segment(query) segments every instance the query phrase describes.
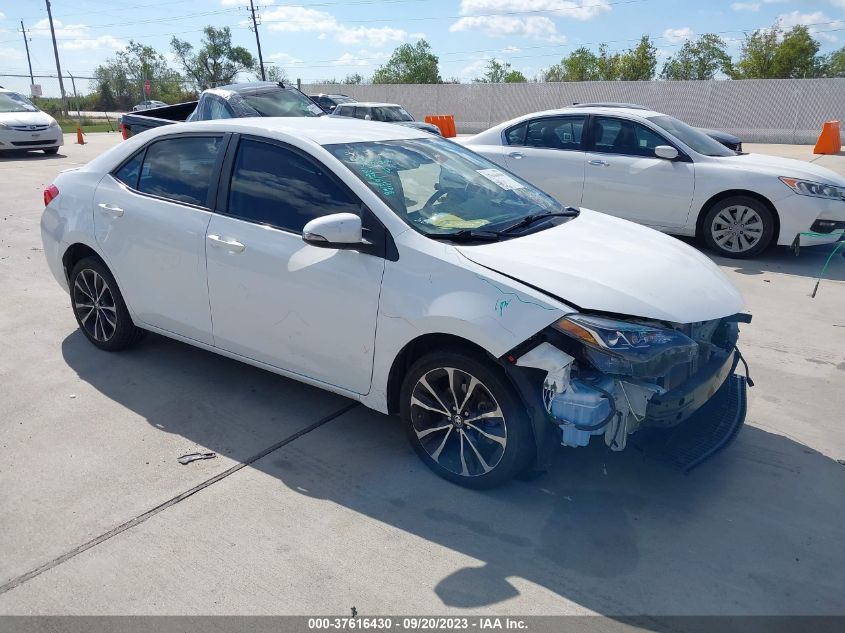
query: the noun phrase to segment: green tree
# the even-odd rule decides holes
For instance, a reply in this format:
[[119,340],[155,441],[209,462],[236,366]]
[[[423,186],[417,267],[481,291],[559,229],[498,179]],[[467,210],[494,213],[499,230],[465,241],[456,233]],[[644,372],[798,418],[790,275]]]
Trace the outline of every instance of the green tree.
[[817,77],[826,74],[826,59],[818,54],[819,44],[811,35],[807,27],[802,25],[795,26],[786,32],[777,24],[770,28],[755,31],[746,35],[742,46],[740,58],[729,76],[735,79],[790,78]]
[[727,74],[731,69],[731,58],[725,51],[725,42],[718,36],[714,34],[704,34],[694,41],[690,40],[686,41],[676,55],[669,58],[664,65],[661,75],[662,79],[673,80],[712,80],[720,70]]
[[342,80],[342,84],[353,85],[358,85],[364,83],[364,78],[361,74],[357,73],[349,74]]
[[472,80],[478,83],[525,83],[527,80],[523,73],[517,70],[513,70],[510,63],[504,62],[491,58],[489,61],[483,76]]
[[437,56],[432,53],[430,44],[426,40],[422,39],[414,44],[406,43],[396,48],[387,62],[376,70],[373,77],[373,83],[378,84],[404,83],[423,84],[442,83],[438,66],[439,60]]
[[208,26],[203,29],[204,35],[200,48],[195,53],[193,45],[174,36],[171,40],[171,46],[185,73],[198,88],[202,90],[215,86],[232,83],[240,72],[253,70],[256,64],[252,55],[245,48],[232,45],[231,31],[229,27],[218,29]]
[[[130,40],[126,48],[116,53],[114,57],[94,70],[94,83],[96,91],[99,95],[99,106],[106,109],[117,108],[127,108],[147,98],[173,103],[184,100],[185,96],[182,79],[178,72],[170,68],[164,56],[152,47]],[[150,92],[148,96],[144,90],[144,81],[150,81]]]
[[[269,64],[265,63],[264,65],[266,81],[277,83],[289,83],[289,79],[284,69],[274,64]],[[255,80],[261,80],[260,72],[255,71]]]
[[654,79],[657,62],[657,50],[648,35],[643,35],[636,47],[626,50],[618,56],[618,78],[627,81],[648,81]]
[[541,76],[542,80],[548,82],[613,80],[618,78],[618,54],[608,54],[606,44],[600,44],[598,55],[585,47],[580,47],[556,64],[547,69]]
[[829,77],[845,77],[845,45],[843,47],[829,55],[825,61],[825,75]]

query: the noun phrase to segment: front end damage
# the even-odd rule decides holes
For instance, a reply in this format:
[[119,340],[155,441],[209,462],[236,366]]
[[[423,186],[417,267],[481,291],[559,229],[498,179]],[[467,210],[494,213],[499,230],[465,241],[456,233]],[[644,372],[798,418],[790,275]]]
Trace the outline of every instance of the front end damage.
[[661,446],[674,446],[676,465],[685,470],[730,442],[744,421],[746,380],[734,373],[739,362],[743,360],[737,348],[739,322],[750,322],[750,316],[742,314],[691,324],[676,324],[643,320],[623,320],[602,315],[573,314],[567,316],[512,350],[502,359],[511,378],[522,393],[532,417],[540,464],[549,460],[548,447],[558,443],[572,447],[582,447],[598,436],[613,451],[625,450],[631,435],[643,431],[639,437],[656,439]]

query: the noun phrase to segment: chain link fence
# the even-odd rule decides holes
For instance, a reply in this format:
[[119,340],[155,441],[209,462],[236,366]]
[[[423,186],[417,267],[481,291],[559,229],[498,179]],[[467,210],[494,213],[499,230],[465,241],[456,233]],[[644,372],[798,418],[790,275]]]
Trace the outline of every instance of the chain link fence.
[[305,93],[345,93],[361,101],[381,101],[401,104],[419,120],[428,114],[453,114],[459,133],[476,133],[522,114],[563,107],[575,103],[609,101],[639,104],[676,117],[694,126],[717,129],[735,134],[747,142],[803,144],[814,144],[825,120],[845,120],[845,78],[830,79],[786,79],[727,81],[579,82],[556,83],[411,85],[407,84],[370,85],[302,84]]

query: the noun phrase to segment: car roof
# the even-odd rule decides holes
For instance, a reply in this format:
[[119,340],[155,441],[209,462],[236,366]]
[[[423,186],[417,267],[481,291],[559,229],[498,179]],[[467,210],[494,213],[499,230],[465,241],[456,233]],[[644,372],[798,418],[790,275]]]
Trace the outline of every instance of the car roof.
[[638,110],[650,110],[647,107],[636,104],[616,102],[590,102],[586,103],[574,103],[569,107],[580,108],[595,107],[619,109],[620,108]]
[[259,82],[249,82],[229,84],[210,89],[211,92],[215,90],[239,93],[253,93],[258,91],[276,89],[289,89],[293,87],[282,83],[270,82]]
[[339,93],[313,93],[308,95],[310,97],[342,97],[351,98],[350,96],[345,94]]
[[150,132],[166,135],[181,132],[202,132],[206,131],[231,132],[276,138],[293,137],[309,140],[318,145],[341,143],[394,140],[417,138],[431,138],[427,133],[417,129],[393,124],[338,117],[320,116],[318,117],[260,117],[238,118],[180,123],[156,128]]
[[654,116],[663,116],[663,114],[652,110],[645,109],[613,106],[609,107],[605,106],[570,106],[564,108],[556,109],[533,113],[520,117],[520,122],[524,120],[537,117],[578,113],[581,114],[591,114],[622,115],[633,118],[646,118]]
[[401,105],[396,103],[376,102],[354,102],[349,104],[339,104],[342,105],[353,105],[360,107],[402,107]]

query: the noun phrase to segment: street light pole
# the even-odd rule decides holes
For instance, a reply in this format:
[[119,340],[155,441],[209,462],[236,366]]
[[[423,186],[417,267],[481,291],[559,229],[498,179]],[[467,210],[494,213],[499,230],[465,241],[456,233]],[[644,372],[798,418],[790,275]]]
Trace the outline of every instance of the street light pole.
[[32,68],[31,63],[30,52],[28,47],[28,43],[27,32],[24,26],[23,20],[21,20],[21,31],[23,35],[26,51],[31,82],[31,86],[34,85],[34,80]]
[[265,71],[264,66],[259,34],[258,32],[256,15],[253,0],[250,0],[250,8],[256,40],[259,60],[261,81],[266,81]]
[[67,115],[67,106],[65,90],[64,88],[60,63],[51,9],[50,0],[45,0],[52,40],[57,70],[58,79],[64,112]]

